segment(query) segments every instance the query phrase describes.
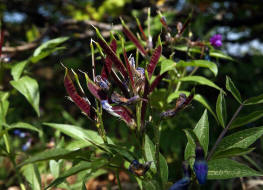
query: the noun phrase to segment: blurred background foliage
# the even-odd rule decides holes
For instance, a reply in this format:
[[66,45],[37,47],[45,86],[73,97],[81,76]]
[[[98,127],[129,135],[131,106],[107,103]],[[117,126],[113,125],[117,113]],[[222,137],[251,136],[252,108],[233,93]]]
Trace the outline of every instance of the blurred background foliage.
[[[63,62],[67,67],[87,71],[91,70],[91,63],[89,43],[91,38],[95,38],[94,30],[92,30],[91,24],[99,28],[103,36],[109,40],[110,30],[121,30],[120,15],[134,32],[138,32],[134,15],[138,17],[142,23],[146,23],[147,15],[147,8],[151,6],[151,29],[154,40],[162,27],[156,10],[160,10],[166,17],[170,27],[174,30],[178,21],[184,22],[192,13],[189,32],[193,34],[193,39],[208,40],[214,33],[223,34],[223,46],[221,50],[233,57],[234,61],[211,59],[218,64],[219,69],[218,76],[214,77],[211,72],[201,69],[197,72],[209,78],[222,88],[225,83],[225,75],[229,75],[235,83],[244,98],[255,96],[263,92],[263,14],[262,1],[254,0],[247,1],[243,0],[238,1],[178,0],[56,0],[47,1],[43,0],[0,0],[0,16],[5,38],[2,50],[2,61],[0,71],[0,91],[7,91],[13,88],[9,82],[12,78],[10,70],[13,66],[30,57],[38,46],[50,39],[65,36],[70,38],[64,43],[65,49],[60,49],[37,61],[29,60],[24,72],[36,79],[40,90],[40,115],[39,119],[21,94],[14,90],[11,91],[10,102],[10,108],[7,119],[11,123],[19,121],[27,122],[43,130],[43,133],[39,136],[33,133],[35,145],[28,152],[37,152],[46,148],[48,142],[54,140],[55,146],[61,146],[61,138],[67,141],[67,137],[63,137],[57,132],[42,125],[43,122],[68,123],[90,129],[95,129],[91,122],[82,115],[76,106],[65,98],[66,93],[63,84],[64,71],[59,63]],[[181,171],[177,169],[181,167],[186,139],[181,129],[188,128],[193,128],[203,112],[204,108],[195,101],[192,106],[175,118],[164,123],[161,138],[161,151],[166,156],[169,166],[169,177],[172,182],[181,176]],[[130,133],[128,128],[116,119],[109,118],[106,113],[104,118],[106,130],[110,137],[120,142],[126,142]],[[6,165],[6,160],[0,158],[0,190],[17,183],[11,179],[14,171]],[[201,85],[197,92],[204,95],[214,110],[218,91]],[[211,141],[215,141],[220,129],[210,113],[209,117],[211,125]],[[225,184],[221,182],[212,183],[214,188],[240,189],[239,182],[232,185],[232,180]],[[230,94],[226,98],[228,114],[232,115],[237,106]],[[263,138],[256,145],[260,148],[251,156],[255,158],[261,167],[263,159],[257,156],[263,153]],[[246,107],[239,115],[245,115],[256,109],[263,109],[259,106]],[[250,123],[247,127],[255,126],[262,123],[262,119],[254,123]],[[19,139],[15,139],[18,151],[22,143]],[[98,64],[97,70],[101,70],[100,60],[97,60]],[[174,57],[181,56],[180,52],[176,52]]]

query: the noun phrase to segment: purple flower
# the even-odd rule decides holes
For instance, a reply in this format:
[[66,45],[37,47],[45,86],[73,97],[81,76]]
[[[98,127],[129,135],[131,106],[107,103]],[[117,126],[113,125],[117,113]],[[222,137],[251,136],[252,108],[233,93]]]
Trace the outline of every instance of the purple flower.
[[171,186],[169,190],[187,190],[190,183],[190,179],[189,177],[185,177],[181,179]]
[[216,34],[210,38],[210,44],[215,47],[219,47],[222,46],[222,36],[220,34]]
[[194,171],[196,176],[199,183],[200,184],[205,184],[207,176],[208,170],[208,166],[204,156],[204,152],[202,148],[199,146],[197,146],[196,151],[196,157],[194,165]]

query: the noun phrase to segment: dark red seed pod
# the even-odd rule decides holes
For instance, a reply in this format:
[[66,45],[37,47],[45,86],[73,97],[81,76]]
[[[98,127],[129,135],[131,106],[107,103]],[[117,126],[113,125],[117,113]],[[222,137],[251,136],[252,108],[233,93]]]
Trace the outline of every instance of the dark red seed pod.
[[149,93],[151,93],[157,86],[164,77],[165,77],[166,73],[167,72],[163,73],[162,75],[159,75],[155,78],[150,87]]
[[127,71],[126,70],[122,62],[117,56],[116,54],[107,43],[103,40],[99,38],[98,37],[98,42],[103,50],[108,56],[109,58],[112,62],[118,69],[121,72],[125,79],[129,78],[128,77]]
[[123,53],[126,64],[126,65],[128,72],[129,78],[133,92],[135,93],[133,94],[137,93],[135,91],[135,88],[133,76],[131,66],[127,56],[127,54],[124,46],[123,48]]
[[88,76],[85,72],[83,72],[85,76],[87,86],[92,95],[98,99],[98,100],[103,101],[101,100],[106,100],[108,99],[107,94],[104,90],[95,84]]
[[154,51],[154,52],[151,58],[150,62],[147,67],[148,75],[149,75],[149,79],[151,79],[151,77],[155,69],[160,57],[162,53],[162,47],[160,44]]
[[[104,79],[107,79],[108,81],[109,75],[111,72],[112,66],[112,62],[110,58],[109,57],[108,55],[105,60],[105,63],[102,69],[101,75],[102,79],[106,80]],[[114,51],[112,52],[116,53],[117,47],[117,41],[114,39],[113,39],[110,45],[110,48]]]
[[132,41],[139,50],[143,56],[146,56],[147,54],[147,52],[136,37],[129,29],[124,23],[122,20],[123,28],[123,33],[128,37],[130,41]]
[[119,115],[122,120],[129,126],[133,129],[136,127],[136,124],[133,117],[132,112],[125,107],[123,106],[113,106],[112,109],[115,113]]
[[79,95],[68,73],[68,70],[65,66],[66,71],[65,72],[64,85],[69,96],[76,105],[87,115],[90,119],[95,120],[96,116],[95,110],[92,108],[86,99],[80,96]]

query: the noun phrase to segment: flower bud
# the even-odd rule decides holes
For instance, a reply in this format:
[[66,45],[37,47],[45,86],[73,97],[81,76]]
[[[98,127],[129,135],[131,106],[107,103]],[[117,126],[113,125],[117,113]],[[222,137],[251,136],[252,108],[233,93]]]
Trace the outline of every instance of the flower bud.
[[208,171],[208,167],[207,163],[205,159],[204,152],[201,146],[197,146],[196,151],[196,157],[194,165],[194,171],[196,176],[199,183],[200,184],[205,184],[207,176]]
[[222,46],[222,36],[219,34],[217,34],[213,36],[210,38],[210,44],[215,47],[219,47]]
[[184,177],[171,186],[169,190],[187,190],[190,183],[191,171],[189,164],[187,162],[183,162],[183,169]]

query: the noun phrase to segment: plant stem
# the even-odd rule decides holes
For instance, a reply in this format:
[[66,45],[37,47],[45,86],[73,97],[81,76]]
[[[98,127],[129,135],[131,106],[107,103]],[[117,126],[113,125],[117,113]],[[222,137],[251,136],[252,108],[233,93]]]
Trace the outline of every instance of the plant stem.
[[120,190],[122,190],[122,188],[119,176],[119,172],[120,171],[116,170],[116,176],[119,189]]
[[208,162],[211,158],[216,149],[217,146],[221,141],[226,133],[230,127],[232,123],[239,113],[243,107],[243,104],[240,104],[240,105],[232,117],[230,121],[226,127],[221,133],[217,139],[209,154],[207,158],[207,160]]
[[163,186],[162,181],[160,175],[160,156],[159,158],[160,152],[160,131],[159,131],[161,123],[161,119],[157,124],[158,125],[154,126],[155,143],[155,152],[156,166],[158,179],[160,186],[161,189],[163,189]]
[[193,70],[188,76],[192,76],[194,73],[195,75],[195,73],[199,68],[200,67],[195,67]]

